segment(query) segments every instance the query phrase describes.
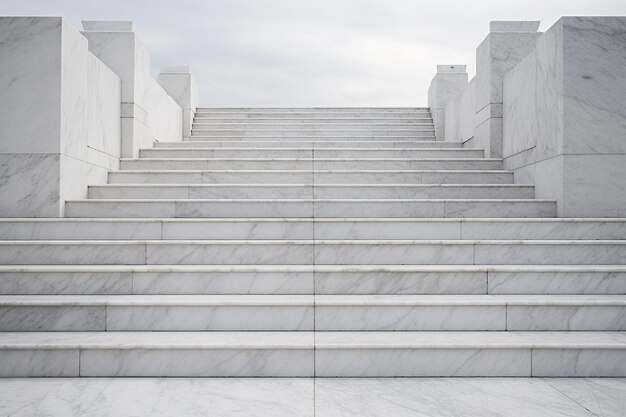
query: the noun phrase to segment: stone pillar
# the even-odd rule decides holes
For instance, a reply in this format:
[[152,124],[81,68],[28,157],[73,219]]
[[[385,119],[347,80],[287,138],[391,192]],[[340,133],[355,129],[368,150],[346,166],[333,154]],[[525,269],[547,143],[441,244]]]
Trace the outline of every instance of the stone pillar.
[[83,34],[89,42],[89,50],[114,71],[121,79],[122,91],[121,109],[122,117],[121,123],[122,131],[122,157],[127,158],[137,157],[139,148],[151,148],[154,141],[178,141],[182,139],[182,110],[150,76],[150,52],[133,31],[133,24],[129,21],[83,21]]
[[502,157],[502,140],[503,76],[525,57],[535,49],[535,42],[540,33],[537,32],[540,21],[491,21],[490,26],[490,32],[476,50],[476,75],[474,79],[475,97],[475,122],[473,146],[485,149],[485,157],[496,158]]
[[198,91],[196,82],[188,66],[167,66],[162,68],[157,78],[159,84],[181,107],[183,111],[183,138],[188,140],[191,136],[191,131],[195,112],[198,105]]
[[437,65],[437,73],[431,82],[428,92],[428,104],[433,118],[436,140],[445,141],[445,106],[464,90],[468,82],[468,76],[466,70],[466,65]]
[[626,17],[563,17],[537,39],[536,49],[507,74],[504,82],[505,168],[515,171],[517,180],[519,171],[526,182],[534,182],[537,198],[557,199],[557,213],[561,217],[626,217],[626,84],[624,80],[626,33]]
[[126,158],[137,157],[139,147],[150,147],[152,140],[148,127],[148,113],[142,102],[141,92],[146,89],[141,85],[144,79],[143,74],[149,74],[149,54],[147,49],[135,35],[132,22],[128,21],[82,21],[83,34],[89,42],[89,50],[121,77],[121,122],[122,156]]
[[89,52],[86,38],[59,17],[1,17],[0,22],[0,60],[2,67],[0,74],[0,196],[0,217],[63,217],[66,200],[87,197],[87,182],[105,181],[107,169],[115,169],[118,163],[120,136],[120,80],[116,75]]

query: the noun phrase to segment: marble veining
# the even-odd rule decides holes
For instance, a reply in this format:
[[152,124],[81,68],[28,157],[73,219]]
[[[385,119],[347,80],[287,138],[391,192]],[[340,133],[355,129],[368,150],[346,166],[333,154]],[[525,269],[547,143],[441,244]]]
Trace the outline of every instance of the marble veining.
[[[621,384],[587,380],[578,386],[552,377],[626,376],[626,229],[622,177],[623,83],[617,78],[624,18],[562,18],[544,34],[536,33],[537,22],[495,22],[477,54],[477,75],[468,83],[465,65],[440,65],[429,94],[430,108],[197,108],[196,88],[189,67],[164,67],[158,82],[151,78],[149,54],[130,22],[85,22],[83,36],[59,18],[0,18],[0,48],[10,66],[0,79],[10,97],[1,129],[12,142],[0,144],[0,188],[11,195],[0,204],[3,215],[48,216],[0,220],[0,351],[0,376],[14,380],[0,380],[0,413],[55,415],[179,414],[204,415],[595,415],[606,400],[610,411],[622,415]],[[52,385],[33,378],[25,388],[19,377],[73,377]],[[49,108],[33,107],[33,91],[14,93],[31,85]],[[21,132],[12,128],[26,119],[14,109],[26,110],[32,123]],[[608,392],[600,402],[591,400],[589,388]],[[24,132],[42,135],[21,139]]]
[[139,416],[163,416],[170,415],[203,416],[211,413],[227,416],[325,416],[380,416],[385,415],[442,417],[460,413],[466,416],[542,417],[547,416],[590,417],[598,415],[617,417],[623,415],[624,379],[571,379],[435,378],[374,379],[370,378],[317,379],[287,378],[255,379],[206,378],[202,379],[172,378],[165,379],[153,378],[130,379],[118,378],[48,379],[28,379],[14,378],[1,380],[0,413],[17,417],[37,415],[72,417],[87,414],[100,417],[127,414]]

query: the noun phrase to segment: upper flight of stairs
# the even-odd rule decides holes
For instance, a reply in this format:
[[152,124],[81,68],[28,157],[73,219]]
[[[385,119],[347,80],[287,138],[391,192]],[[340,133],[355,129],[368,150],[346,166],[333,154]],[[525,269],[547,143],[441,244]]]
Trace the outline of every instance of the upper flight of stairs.
[[137,159],[121,160],[121,170],[110,172],[108,184],[90,186],[87,199],[66,202],[66,219],[0,219],[0,376],[626,376],[626,219],[556,219],[556,202],[536,199],[532,185],[515,184],[513,174],[504,170],[501,159],[485,159],[481,150],[463,148],[460,143],[436,142],[428,108],[207,109],[197,109],[190,141],[155,143],[153,149],[142,149]]

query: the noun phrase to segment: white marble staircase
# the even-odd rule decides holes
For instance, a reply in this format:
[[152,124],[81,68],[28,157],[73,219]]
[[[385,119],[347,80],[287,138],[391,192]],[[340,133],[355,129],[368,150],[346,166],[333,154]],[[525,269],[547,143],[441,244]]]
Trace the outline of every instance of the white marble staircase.
[[66,202],[66,219],[0,219],[0,376],[626,376],[626,219],[557,219],[555,201],[535,199],[533,186],[516,184],[499,159],[484,159],[482,151],[436,140],[428,108],[198,109],[190,141],[156,143],[153,149],[141,149],[139,158],[123,160],[120,171],[110,172],[108,184],[90,186],[88,199]]

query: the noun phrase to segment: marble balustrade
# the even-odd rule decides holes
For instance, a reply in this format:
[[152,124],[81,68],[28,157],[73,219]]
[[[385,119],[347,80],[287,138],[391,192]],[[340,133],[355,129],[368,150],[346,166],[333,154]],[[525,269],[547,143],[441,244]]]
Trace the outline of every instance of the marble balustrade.
[[183,136],[183,111],[181,107],[150,74],[150,52],[133,30],[132,22],[106,21],[83,21],[83,34],[89,44],[89,50],[120,76],[121,82],[122,123],[121,128],[122,157],[127,158],[137,157],[139,148],[151,147],[154,141],[180,141]]
[[188,66],[167,66],[162,68],[157,78],[159,84],[176,102],[182,108],[183,116],[183,138],[189,139],[191,136],[191,131],[194,117],[199,100],[197,84]]
[[626,78],[623,71],[626,66],[626,17],[563,17],[542,36],[537,39],[536,49],[507,74],[504,79],[504,117],[503,154],[505,168],[515,171],[516,182],[535,183],[537,198],[556,198],[558,215],[562,217],[626,217],[626,140]]
[[[626,143],[624,139],[626,124],[626,79],[622,73],[626,63],[626,17],[563,17],[544,33],[536,32],[539,22],[491,22],[490,33],[477,49],[477,75],[453,97],[444,92],[440,94],[445,102],[443,113],[433,111],[433,119],[439,118],[437,139],[463,143],[463,147],[483,149],[486,157],[503,158],[504,168],[515,172],[515,183],[535,185],[536,198],[557,200],[557,215],[561,217],[626,217],[626,195],[624,189],[626,174]],[[441,84],[441,75],[438,70],[430,89]],[[429,90],[429,104],[438,102]]]
[[[184,76],[168,77],[169,83],[156,81],[149,74],[149,52],[132,30],[132,22],[82,22],[85,30],[82,34],[60,17],[1,17],[0,22],[0,59],[3,64],[0,81],[0,217],[59,217],[65,215],[65,201],[86,198],[88,184],[106,184],[108,171],[120,169],[120,158],[137,156],[139,147],[151,147],[154,141],[180,141],[185,134],[182,127],[189,129],[197,101],[197,90],[188,68]],[[183,114],[189,119],[184,123]]]
[[438,65],[436,74],[429,87],[428,94],[428,106],[430,109],[435,130],[435,135],[437,140],[443,140],[446,136],[445,128],[446,128],[445,118],[446,106],[461,92],[466,88],[467,80],[466,65]]
[[0,59],[4,66],[0,74],[0,185],[0,214],[4,217],[56,217],[64,215],[64,200],[86,197],[88,183],[105,183],[109,169],[118,169],[120,153],[120,80],[115,73],[89,52],[86,39],[61,18],[51,17],[0,17]]

